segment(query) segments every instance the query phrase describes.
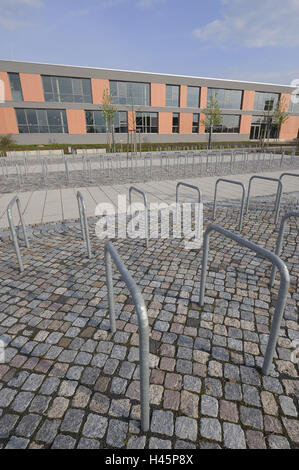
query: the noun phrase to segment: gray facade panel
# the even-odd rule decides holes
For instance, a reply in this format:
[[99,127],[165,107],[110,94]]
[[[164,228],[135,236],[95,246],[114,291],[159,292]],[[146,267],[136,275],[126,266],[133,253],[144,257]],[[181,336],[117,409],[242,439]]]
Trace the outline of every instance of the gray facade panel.
[[283,85],[269,84],[231,80],[173,75],[150,73],[145,72],[125,71],[109,69],[94,68],[74,66],[58,65],[20,62],[0,60],[0,71],[26,73],[35,73],[49,75],[89,78],[99,78],[111,80],[148,82],[179,85],[202,86],[206,86],[216,88],[225,88],[243,90],[250,90],[274,92],[285,93],[290,93],[295,87]]

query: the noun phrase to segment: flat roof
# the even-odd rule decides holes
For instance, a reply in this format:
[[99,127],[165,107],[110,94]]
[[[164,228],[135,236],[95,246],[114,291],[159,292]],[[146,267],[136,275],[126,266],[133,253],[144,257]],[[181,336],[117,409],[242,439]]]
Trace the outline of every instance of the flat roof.
[[36,62],[18,61],[14,61],[10,60],[0,59],[0,68],[3,63],[14,65],[22,65],[31,66],[29,65],[44,67],[42,66],[51,67],[63,67],[72,69],[92,71],[99,71],[115,73],[136,74],[159,77],[169,77],[194,80],[200,80],[202,81],[207,80],[213,82],[226,82],[234,84],[247,84],[260,86],[262,87],[267,86],[274,87],[278,87],[292,90],[297,87],[289,85],[281,84],[277,84],[262,82],[249,81],[239,80],[235,80],[223,78],[219,78],[196,76],[189,75],[171,74],[152,72],[139,71],[133,70],[117,69],[113,69],[97,67],[81,66],[75,65],[59,64]]

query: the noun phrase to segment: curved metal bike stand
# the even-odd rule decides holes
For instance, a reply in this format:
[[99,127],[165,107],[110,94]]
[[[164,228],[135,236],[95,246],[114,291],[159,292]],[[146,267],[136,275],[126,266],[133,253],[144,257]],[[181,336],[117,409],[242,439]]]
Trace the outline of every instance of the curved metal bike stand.
[[66,174],[66,179],[68,185],[70,181],[70,179],[69,170],[67,158],[65,156],[64,158],[64,162]]
[[16,203],[18,211],[24,237],[25,244],[28,249],[29,247],[29,242],[27,237],[26,228],[23,218],[22,213],[19,197],[15,196],[9,203],[7,207],[7,216],[10,228],[12,238],[19,266],[20,272],[24,271],[18,240],[12,216],[12,208]]
[[[280,256],[282,249],[282,244],[283,242],[285,225],[287,221],[290,217],[299,217],[299,212],[292,211],[283,216],[280,224],[279,233],[277,240],[275,251],[276,256]],[[273,263],[270,279],[269,286],[272,287],[274,282],[276,271],[276,267]]]
[[180,181],[180,182],[177,183],[176,188],[176,203],[178,203],[178,191],[180,186],[182,186],[190,188],[195,190],[198,194],[198,201],[196,202],[200,203],[202,198],[201,195],[201,191],[199,187],[191,184]]
[[247,201],[246,200],[245,214],[247,213],[249,205],[249,201],[250,195],[251,184],[254,179],[259,179],[263,180],[274,181],[278,183],[277,191],[276,193],[275,206],[274,211],[275,209],[275,218],[274,223],[277,224],[279,213],[280,207],[280,203],[282,188],[282,183],[280,179],[276,178],[261,176],[257,175],[253,175],[249,180],[248,190]]
[[244,246],[255,252],[262,257],[268,259],[278,267],[281,277],[280,286],[277,299],[268,342],[263,364],[262,369],[262,373],[266,375],[269,373],[273,358],[280,327],[286,303],[290,280],[288,270],[284,262],[275,254],[227,230],[220,226],[212,224],[207,227],[204,235],[203,250],[200,291],[200,306],[204,306],[204,298],[206,278],[209,247],[209,238],[212,231],[216,231],[230,239],[235,241],[239,244]]
[[[182,182],[178,182],[176,186],[176,204],[178,204],[179,188],[181,186],[182,186],[193,189],[197,192],[198,196],[198,200],[197,203],[201,203],[202,198],[201,193],[201,191],[199,187],[188,183]],[[199,232],[197,232],[197,238],[199,238]],[[200,207],[199,209],[199,217],[200,215]],[[200,228],[198,224],[198,230]]]
[[[282,173],[279,177],[279,178],[281,181],[282,182],[283,177],[287,176],[294,177],[299,177],[299,174],[293,173],[286,172]],[[275,207],[277,206],[278,200],[278,193],[276,196]],[[280,189],[279,196],[280,198],[282,195],[282,188],[283,190],[282,186]]]
[[105,245],[105,262],[109,309],[110,323],[111,331],[116,332],[115,309],[113,287],[111,258],[117,268],[128,288],[132,297],[137,312],[139,331],[139,351],[140,373],[140,390],[141,412],[141,427],[143,432],[147,432],[149,429],[149,328],[147,311],[143,297],[139,289],[120,258],[112,243],[109,240]]
[[243,220],[244,206],[246,190],[245,185],[241,182],[223,178],[220,178],[216,180],[214,195],[213,216],[212,214],[213,220],[215,220],[216,210],[217,200],[216,202],[217,195],[217,191],[218,183],[220,182],[224,182],[233,184],[238,185],[242,187],[242,196],[240,212],[239,221],[238,231],[240,231],[241,233]]
[[89,260],[91,258],[92,258],[91,248],[90,244],[89,229],[87,220],[85,204],[84,199],[80,191],[77,191],[77,200],[79,212],[81,228],[83,240],[86,245]]
[[146,180],[146,174],[147,162],[149,162],[150,174],[150,178],[152,178],[152,153],[149,152],[144,155],[144,180]]
[[[144,191],[141,190],[133,186],[132,185],[129,189],[129,195],[130,213],[131,217],[133,217],[132,210],[132,192],[134,191],[138,193],[143,197],[145,209],[145,222],[146,248],[148,248],[149,244],[148,224],[148,214],[147,197]],[[132,228],[133,226],[133,219],[132,221]]]
[[47,183],[48,173],[48,167],[47,162],[44,158],[42,161],[42,173],[43,183],[45,184]]

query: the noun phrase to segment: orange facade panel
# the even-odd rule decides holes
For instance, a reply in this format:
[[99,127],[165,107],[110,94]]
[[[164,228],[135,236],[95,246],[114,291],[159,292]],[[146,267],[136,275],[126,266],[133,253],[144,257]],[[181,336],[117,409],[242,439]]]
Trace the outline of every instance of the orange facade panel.
[[242,134],[250,134],[251,124],[252,120],[252,116],[251,115],[247,115],[243,114],[245,115],[241,115],[240,124],[240,129],[239,133]]
[[172,113],[170,112],[161,112],[159,113],[158,124],[159,128],[158,130],[159,134],[171,134],[172,132]]
[[86,126],[85,115],[85,111],[80,109],[67,109],[66,112],[68,127],[69,134],[86,134]]
[[0,91],[2,96],[0,96],[0,102],[3,101],[12,101],[12,97],[9,79],[8,74],[7,72],[0,72]]
[[133,131],[136,130],[136,113],[133,111],[128,111],[128,129],[129,131]]
[[205,134],[205,126],[204,122],[206,117],[205,114],[200,114],[199,117],[199,133],[201,134]]
[[17,134],[19,133],[17,121],[15,112],[13,108],[0,108],[0,134]]
[[289,117],[287,121],[283,124],[282,123],[280,134],[280,139],[291,140],[296,139],[298,135],[299,127],[299,116],[291,116],[293,117]]
[[23,97],[23,101],[40,102],[44,102],[44,95],[42,81],[40,74],[31,74],[19,73]]
[[92,97],[94,105],[95,104],[102,104],[103,102],[103,94],[106,89],[110,92],[109,87],[109,80],[105,79],[91,78]]
[[255,91],[249,90],[245,90],[243,91],[242,110],[253,110],[254,108],[254,99]]
[[164,107],[166,103],[166,85],[164,84],[156,83],[152,83],[150,84],[151,102],[151,106],[155,106],[159,107],[163,106]]
[[179,132],[182,134],[190,134],[192,133],[192,129],[193,115],[192,113],[180,113],[180,117]]
[[200,108],[204,108],[203,109],[207,107],[207,87],[201,87],[200,100]]
[[282,106],[281,109],[284,111],[288,112],[289,108],[291,95],[286,93],[282,93],[280,97],[280,102]]
[[187,86],[185,85],[181,85],[180,90],[180,107],[187,107]]

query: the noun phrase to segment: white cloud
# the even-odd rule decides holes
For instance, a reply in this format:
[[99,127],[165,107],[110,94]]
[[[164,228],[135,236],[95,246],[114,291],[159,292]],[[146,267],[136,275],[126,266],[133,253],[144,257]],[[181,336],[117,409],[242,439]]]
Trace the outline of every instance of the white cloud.
[[[33,9],[39,8],[43,6],[42,0],[0,0],[0,9],[1,13],[0,22],[0,27],[10,30],[15,30],[32,24],[32,21],[29,15]],[[26,18],[28,14],[28,20]]]
[[193,31],[194,36],[204,42],[219,46],[232,45],[239,45],[247,47],[282,46],[287,47],[299,45],[299,0],[264,0],[262,2],[259,0],[221,0],[222,7],[220,17],[205,25]]

